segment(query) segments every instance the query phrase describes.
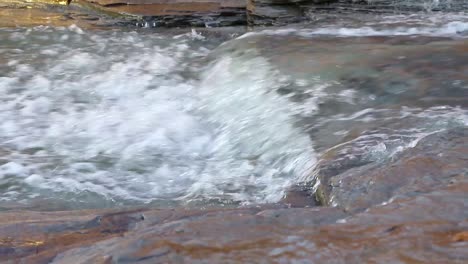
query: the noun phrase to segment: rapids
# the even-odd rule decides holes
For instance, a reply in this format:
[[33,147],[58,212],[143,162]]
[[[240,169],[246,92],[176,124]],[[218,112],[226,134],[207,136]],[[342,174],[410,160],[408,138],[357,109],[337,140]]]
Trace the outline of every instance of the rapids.
[[[331,152],[339,152],[337,161],[352,167],[370,163],[385,163],[426,136],[443,130],[467,126],[467,49],[468,15],[457,13],[443,16],[391,16],[349,25],[306,26],[271,29],[224,37],[205,31],[184,33],[146,29],[136,31],[119,29],[103,31],[76,27],[42,26],[30,28],[0,28],[0,208],[22,207],[48,210],[55,209],[98,208],[147,204],[163,207],[180,205],[217,206],[250,205],[279,202],[291,186],[314,182],[317,163]],[[408,24],[400,25],[405,18]]]

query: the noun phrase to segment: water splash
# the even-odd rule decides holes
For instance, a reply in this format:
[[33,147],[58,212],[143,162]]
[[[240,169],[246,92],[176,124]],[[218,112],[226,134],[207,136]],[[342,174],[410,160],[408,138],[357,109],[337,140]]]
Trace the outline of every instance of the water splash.
[[[155,37],[141,36],[131,33],[104,35],[86,33],[74,27],[67,29],[40,28],[27,33],[30,39],[38,38],[45,30],[49,39],[74,38],[79,48],[51,42],[42,44],[38,53],[19,44],[23,39],[13,39],[10,47],[17,46],[21,51],[19,56],[10,56],[9,77],[0,77],[0,86],[2,90],[0,116],[4,121],[0,126],[5,164],[1,166],[2,184],[8,184],[10,192],[3,192],[1,199],[27,202],[31,199],[70,199],[87,204],[112,201],[116,203],[216,199],[246,203],[278,202],[286,188],[309,169],[315,160],[311,142],[306,134],[295,126],[294,107],[288,100],[275,92],[282,84],[281,79],[267,61],[259,57],[226,55],[200,70],[191,60],[203,58],[208,51],[202,47],[189,46],[194,36],[178,36],[169,44]],[[36,57],[34,61],[24,61],[26,53]],[[195,77],[183,77],[180,72],[192,72]],[[107,51],[105,56],[98,51]]]

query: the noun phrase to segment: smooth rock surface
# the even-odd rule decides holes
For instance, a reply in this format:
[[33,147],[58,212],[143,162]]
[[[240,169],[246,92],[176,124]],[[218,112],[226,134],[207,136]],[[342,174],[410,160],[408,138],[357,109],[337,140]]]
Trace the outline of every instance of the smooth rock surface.
[[342,14],[352,14],[362,16],[368,13],[384,13],[407,14],[417,12],[436,12],[441,11],[445,12],[449,11],[454,12],[459,12],[468,9],[468,2],[464,0],[364,0],[360,1],[352,0],[339,0],[335,1],[331,1],[326,5],[319,4],[312,2],[303,3],[301,6],[309,16],[314,16],[314,14],[332,12]]
[[135,16],[144,17],[140,24],[146,27],[158,27],[163,26],[167,27],[186,26],[211,27],[227,26],[242,25],[246,25],[245,10],[246,2],[242,0],[197,0],[193,1],[185,0],[137,0],[133,1],[109,0],[82,0],[76,3],[86,2],[91,4],[99,9],[110,12]]
[[[222,54],[234,58],[250,52],[268,59],[275,69],[293,78],[296,84],[273,91],[299,102],[311,100],[318,106],[314,115],[298,117],[298,126],[305,128],[320,160],[314,175],[321,180],[291,187],[281,203],[233,209],[172,209],[132,208],[53,212],[19,211],[19,205],[1,209],[17,209],[0,213],[0,263],[348,263],[468,263],[468,227],[467,191],[468,137],[466,126],[467,88],[466,39],[454,37],[406,36],[330,37],[311,34],[312,30],[268,31],[226,43],[211,55]],[[26,25],[39,25],[51,14],[61,13],[56,11],[41,12],[41,19],[26,19]],[[69,26],[69,20],[61,15],[48,20],[58,25]],[[17,13],[4,9],[1,14],[13,16],[28,12]],[[315,86],[317,79],[327,87]],[[37,11],[28,11],[34,17]]]
[[258,26],[284,25],[288,24],[301,22],[307,20],[303,11],[299,6],[298,3],[303,2],[312,2],[314,1],[302,0],[295,1],[283,0],[247,0],[247,17],[249,25]]
[[236,263],[255,262],[259,263],[300,261],[305,259],[315,263],[356,263],[397,261],[403,263],[434,261],[438,263],[465,263],[468,259],[466,248],[467,209],[466,202],[467,182],[464,180],[416,197],[396,199],[387,205],[373,207],[365,212],[349,216],[335,208],[281,209],[264,209],[260,208],[219,210],[135,210],[115,212],[99,211],[58,212],[54,213],[16,212],[4,213],[0,221],[0,258],[8,263],[24,262],[29,263],[136,263],[192,263],[223,262]]
[[318,178],[320,182],[319,193],[324,204],[332,204],[344,208],[348,211],[357,211],[364,210],[374,205],[386,202],[397,197],[410,197],[436,190],[449,184],[457,184],[468,176],[467,162],[468,152],[468,130],[462,128],[436,133],[420,140],[414,147],[394,156],[390,163],[373,163],[349,169],[343,166],[344,171],[336,175],[332,175],[340,170],[335,168],[340,161],[327,160],[319,166],[325,167],[323,172],[318,171]]

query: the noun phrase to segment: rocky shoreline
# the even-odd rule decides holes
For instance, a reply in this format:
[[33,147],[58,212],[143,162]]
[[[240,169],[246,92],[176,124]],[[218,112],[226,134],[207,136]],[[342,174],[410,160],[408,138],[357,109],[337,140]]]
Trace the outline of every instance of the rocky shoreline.
[[466,263],[468,257],[466,246],[468,242],[466,194],[468,190],[466,159],[468,152],[468,130],[464,127],[434,134],[424,138],[389,164],[381,167],[373,165],[354,168],[338,167],[341,161],[335,157],[321,158],[327,162],[318,166],[317,204],[310,203],[310,188],[302,192],[293,189],[281,203],[236,209],[189,209],[185,208],[167,209],[140,208],[66,211],[58,212],[10,211],[1,213],[0,224],[0,260],[9,263],[210,263],[228,262],[232,263],[253,262],[268,263],[306,260],[315,263],[383,263],[391,260],[406,263],[431,260],[440,263]]
[[227,261],[231,263],[289,261],[306,259],[311,262],[342,263],[359,263],[395,261],[406,263],[429,260],[439,263],[466,263],[468,257],[465,249],[468,242],[465,199],[468,186],[466,182],[461,182],[416,197],[397,199],[391,202],[351,216],[339,208],[284,208],[272,207],[223,210],[193,210],[175,209],[171,210],[137,209],[113,211],[31,212],[3,212],[0,224],[0,260],[10,263],[130,263],[214,263]]
[[[0,263],[291,263],[468,263],[468,210],[466,201],[468,190],[468,127],[457,124],[440,129],[411,142],[411,147],[404,148],[384,162],[370,162],[362,158],[365,154],[352,148],[373,135],[365,132],[389,130],[398,131],[417,121],[402,115],[397,121],[391,118],[350,126],[350,132],[337,142],[324,142],[328,127],[308,130],[319,155],[317,165],[305,185],[293,186],[279,203],[237,208],[172,208],[134,207],[130,208],[60,211],[35,211],[31,208],[0,207]],[[306,38],[276,35],[266,37],[251,35],[251,41],[225,44],[224,48],[242,52],[252,46],[277,66],[300,76],[309,76],[319,71],[336,74],[341,83],[349,88],[375,89],[389,101],[387,109],[398,109],[402,106],[425,107],[435,105],[456,107],[466,109],[468,100],[466,93],[468,44],[465,38],[396,36],[355,37],[345,41],[335,38]],[[70,5],[60,0],[35,1],[9,0],[0,3],[1,27],[52,25],[61,26],[76,25],[83,28],[121,27],[181,27],[187,32],[186,27],[277,26],[299,22],[311,22],[369,13],[403,13],[423,10],[444,11],[466,10],[468,2],[461,0],[441,1],[439,5],[428,6],[426,1],[401,2],[384,0],[362,1],[343,1],[233,0],[198,0],[188,3],[183,0],[73,0]],[[369,75],[363,69],[379,69],[379,74]],[[354,113],[337,107],[324,110]],[[345,52],[364,59],[341,56]],[[373,50],[373,56],[364,56],[368,50]],[[312,53],[318,60],[308,60]],[[346,70],[334,71],[337,65]],[[400,85],[411,88],[402,91]],[[351,48],[361,45],[365,48]]]
[[70,1],[52,0],[31,1],[15,0],[7,0],[0,4],[0,8],[16,9],[35,8],[44,9],[50,12],[64,13],[64,18],[71,18],[81,20],[86,20],[92,24],[98,24],[124,26],[135,26],[155,28],[166,27],[217,27],[240,26],[280,26],[293,23],[310,22],[322,19],[328,15],[337,16],[349,14],[364,15],[370,13],[405,14],[416,12],[460,11],[468,9],[468,2],[461,0],[444,1],[430,4],[425,0],[407,1],[367,0],[360,1],[348,0],[74,0]]

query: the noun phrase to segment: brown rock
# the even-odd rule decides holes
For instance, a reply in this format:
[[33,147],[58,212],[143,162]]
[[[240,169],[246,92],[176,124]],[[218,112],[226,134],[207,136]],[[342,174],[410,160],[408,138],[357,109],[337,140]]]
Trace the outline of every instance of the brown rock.
[[101,10],[114,13],[143,17],[139,24],[152,27],[167,26],[199,26],[203,27],[207,26],[212,27],[221,26],[246,25],[245,10],[246,3],[242,0],[197,0],[193,1],[187,0],[80,0],[88,3]]
[[[4,260],[13,260],[28,263],[133,263],[179,263],[183,262],[196,263],[241,263],[250,262],[261,263],[303,261],[322,263],[368,263],[397,262],[408,263],[412,261],[446,263],[466,263],[468,255],[463,245],[466,228],[467,209],[465,201],[468,183],[463,181],[444,188],[415,197],[397,199],[386,205],[374,207],[365,212],[350,216],[335,208],[315,208],[267,209],[255,208],[220,210],[169,210],[91,211],[46,213],[24,212],[3,213],[0,222],[0,257]],[[15,225],[19,225],[16,231],[11,231]]]
[[464,242],[468,241],[468,231],[462,231],[464,232],[460,232],[454,235],[452,240],[455,242]]
[[308,186],[303,186],[297,185],[292,187],[287,190],[285,195],[281,201],[279,202],[285,204],[289,206],[290,207],[307,207],[318,206],[320,205],[319,201],[316,200],[313,194],[310,193]]

